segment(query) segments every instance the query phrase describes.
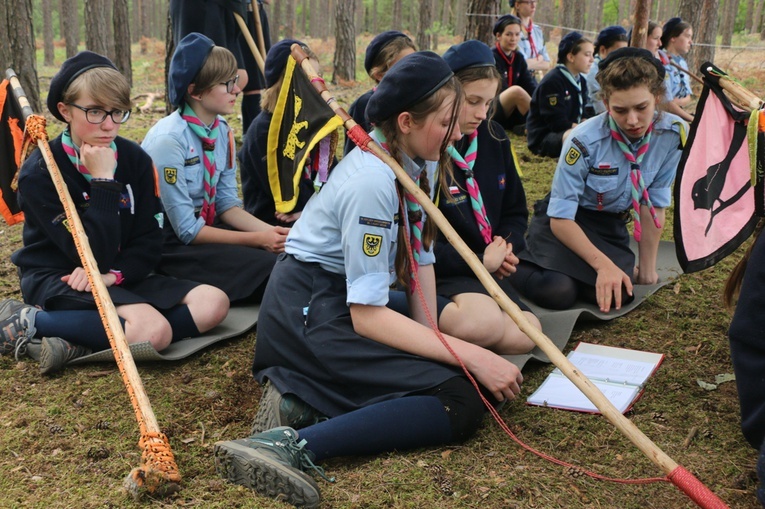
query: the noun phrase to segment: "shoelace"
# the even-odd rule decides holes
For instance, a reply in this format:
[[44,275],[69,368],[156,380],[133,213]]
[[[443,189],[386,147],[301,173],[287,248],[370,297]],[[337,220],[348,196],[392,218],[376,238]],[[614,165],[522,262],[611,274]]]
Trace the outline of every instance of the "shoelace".
[[16,360],[20,362],[22,356],[26,355],[27,351],[27,345],[32,338],[29,337],[25,330],[24,335],[19,337],[16,343],[14,354]]

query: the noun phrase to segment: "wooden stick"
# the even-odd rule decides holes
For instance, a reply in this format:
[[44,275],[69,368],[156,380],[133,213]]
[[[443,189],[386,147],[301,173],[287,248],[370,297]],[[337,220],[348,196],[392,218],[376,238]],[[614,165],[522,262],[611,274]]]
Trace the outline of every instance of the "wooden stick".
[[53,156],[44,131],[44,119],[34,114],[16,75],[11,68],[5,71],[24,115],[24,122],[28,129],[31,120],[37,117],[43,129],[42,136],[37,136],[37,145],[44,159],[65,212],[77,251],[91,287],[94,299],[106,331],[142,433],[140,445],[144,450],[143,460],[150,462],[147,470],[141,470],[141,475],[153,470],[152,474],[141,478],[153,483],[162,477],[176,486],[163,487],[141,484],[136,488],[144,488],[151,493],[160,490],[166,493],[179,491],[177,484],[181,479],[173,458],[170,454],[169,472],[158,472],[152,462],[151,451],[147,452],[146,448],[157,448],[156,440],[164,436],[161,432],[150,402],[135,364],[118,315],[102,278],[80,218],[65,182]]
[[693,79],[700,84],[704,85],[703,79],[692,73],[688,70],[683,68],[673,61],[672,61],[670,57],[670,65],[678,69],[689,76]]
[[719,83],[722,88],[731,95],[744,110],[749,112],[761,109],[765,103],[763,100],[750,91],[734,81],[723,71],[710,64],[705,70],[708,73],[716,72],[720,74],[719,79]]
[[261,18],[259,10],[259,6],[257,0],[251,0],[251,4],[253,11],[255,23],[258,47],[259,50],[264,61],[266,58],[266,52],[264,36]]
[[[645,455],[666,473],[672,475],[681,469],[684,474],[683,482],[689,483],[687,476],[692,477],[696,482],[693,487],[698,490],[703,491],[704,499],[715,501],[714,505],[705,505],[701,507],[727,507],[721,500],[662,451],[611,403],[594,384],[573,365],[544,333],[531,324],[519,308],[505,293],[492,277],[472,250],[470,250],[448,221],[425,193],[420,189],[395,160],[376,143],[371,139],[365,147],[393,170],[397,179],[408,192],[414,195],[427,214],[429,220],[433,220],[447,239],[467,263],[495,301],[516,323],[519,327],[550,359],[595,405],[605,417],[636,445]],[[322,97],[344,121],[346,129],[353,129],[357,124],[337,103],[326,88],[321,93]],[[317,76],[306,56],[298,44],[291,46],[292,54],[311,80]]]
[[261,54],[256,45],[249,31],[243,18],[238,13],[234,12],[233,14],[236,21],[239,26],[242,33],[255,59],[258,66],[263,74],[265,74],[264,67],[264,59]]

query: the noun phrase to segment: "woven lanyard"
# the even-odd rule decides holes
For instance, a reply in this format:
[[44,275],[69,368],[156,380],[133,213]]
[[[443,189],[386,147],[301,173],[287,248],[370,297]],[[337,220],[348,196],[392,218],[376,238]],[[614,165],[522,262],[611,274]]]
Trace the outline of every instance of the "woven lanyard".
[[529,19],[528,27],[522,27],[526,31],[530,47],[530,52],[531,58],[537,58],[538,54],[535,43],[533,39],[533,23],[531,19]]
[[578,93],[579,99],[579,113],[576,122],[577,123],[581,122],[584,110],[584,105],[586,101],[583,96],[583,92],[581,82],[581,75],[575,78],[568,68],[564,64],[559,64],[556,66],[567,79],[576,89]]
[[203,148],[203,157],[205,169],[204,178],[204,199],[200,215],[204,220],[206,225],[212,225],[215,217],[215,201],[217,181],[216,175],[215,156],[214,152],[216,140],[219,133],[219,120],[217,115],[210,129],[199,119],[191,107],[185,103],[181,112],[181,116],[195,135],[201,140]]
[[639,242],[642,236],[642,231],[640,219],[640,203],[641,197],[649,208],[656,228],[662,228],[657,216],[656,211],[651,201],[641,173],[640,165],[645,154],[648,150],[653,128],[653,123],[650,124],[637,149],[636,154],[633,153],[629,145],[615,121],[609,113],[608,118],[612,137],[616,142],[623,154],[630,164],[631,169],[630,171],[632,206],[631,212],[634,222],[634,239]]
[[[71,138],[69,127],[62,133],[62,146],[69,159],[75,167],[89,183],[91,181],[92,177],[88,169],[81,163],[78,150],[75,146]],[[111,141],[110,148],[114,151],[115,161],[117,161],[117,148],[115,142]],[[114,172],[117,166],[115,163]]]
[[[404,189],[403,192],[407,214],[405,219],[409,230],[410,241],[412,248],[413,264],[411,268],[411,274],[410,291],[414,292],[416,279],[422,246],[423,216],[423,212],[421,207],[412,194]],[[374,129],[373,133],[380,141],[381,146],[387,151],[389,150],[386,140],[382,132],[378,129]],[[415,179],[413,178],[416,185],[419,186],[419,176]]]
[[511,56],[509,59],[505,52],[497,41],[496,46],[497,51],[506,63],[508,68],[507,75],[507,81],[508,87],[513,86],[513,73],[514,75],[513,67],[513,63],[515,59],[516,54],[515,50],[511,52]]
[[465,181],[473,212],[481,234],[487,246],[491,241],[492,237],[492,229],[487,215],[478,184],[474,177],[473,169],[477,155],[477,151],[478,139],[477,141],[478,129],[469,135],[469,144],[464,158],[452,144],[447,147],[447,152],[457,166],[465,173],[466,181]]

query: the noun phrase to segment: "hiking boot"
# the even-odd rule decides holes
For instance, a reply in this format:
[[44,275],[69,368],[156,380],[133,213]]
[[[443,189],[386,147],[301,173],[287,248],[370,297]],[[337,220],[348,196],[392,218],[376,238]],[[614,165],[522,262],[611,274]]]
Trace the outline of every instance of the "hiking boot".
[[254,490],[264,496],[289,503],[298,507],[314,508],[319,506],[320,494],[318,486],[314,479],[304,472],[312,468],[325,478],[323,469],[313,464],[313,454],[305,449],[306,440],[299,440],[298,432],[288,427],[279,427],[240,440],[217,442],[214,447],[216,470],[220,476],[233,483],[245,486]]
[[41,374],[51,374],[62,369],[68,362],[74,359],[91,353],[91,349],[77,345],[72,344],[63,339],[56,337],[43,337],[39,358],[39,365]]
[[36,315],[39,310],[32,306],[10,299],[0,303],[0,355],[5,355],[13,352],[17,361],[26,351],[26,344],[33,338],[36,331],[34,324]]
[[39,362],[41,353],[42,344],[42,340],[38,338],[31,338],[26,344],[26,354],[34,360]]
[[281,426],[288,426],[294,429],[300,429],[329,419],[293,394],[282,395],[269,380],[266,384],[259,403],[258,410],[254,418],[251,430],[252,435]]

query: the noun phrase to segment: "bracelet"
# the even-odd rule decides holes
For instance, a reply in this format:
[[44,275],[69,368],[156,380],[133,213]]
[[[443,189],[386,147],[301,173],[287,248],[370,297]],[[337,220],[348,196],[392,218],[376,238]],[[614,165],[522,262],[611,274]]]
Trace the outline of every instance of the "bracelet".
[[112,268],[109,272],[109,273],[114,274],[116,278],[114,285],[118,286],[122,284],[124,280],[124,276],[123,276],[121,271],[113,269]]

